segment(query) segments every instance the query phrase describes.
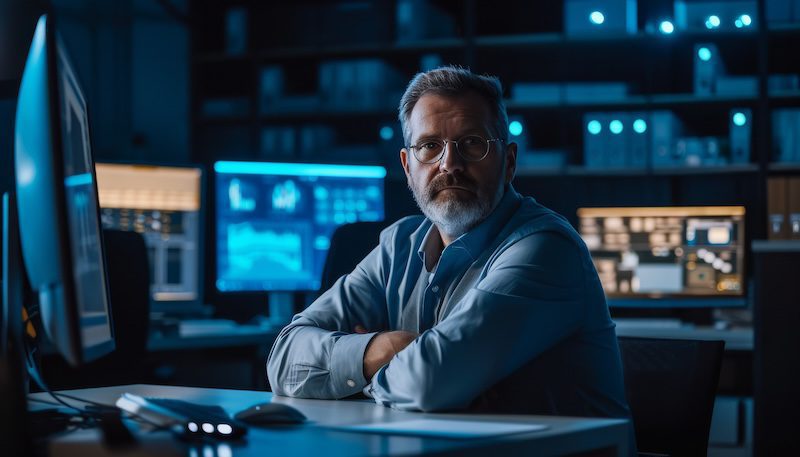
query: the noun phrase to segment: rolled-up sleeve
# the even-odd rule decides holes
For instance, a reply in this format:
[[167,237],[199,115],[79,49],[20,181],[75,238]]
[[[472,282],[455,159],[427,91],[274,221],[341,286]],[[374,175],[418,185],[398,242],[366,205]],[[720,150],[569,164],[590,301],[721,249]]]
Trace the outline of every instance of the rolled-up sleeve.
[[485,277],[459,301],[442,321],[421,335],[410,345],[400,352],[374,376],[367,390],[378,403],[400,409],[432,411],[466,408],[474,398],[503,378],[511,374],[527,362],[560,342],[579,328],[584,311],[583,302],[584,290],[581,257],[574,242],[555,232],[541,232],[522,239],[500,254],[490,266]]
[[332,288],[322,295],[304,311],[294,316],[291,322],[279,334],[271,349],[267,364],[267,374],[272,389],[275,394],[297,397],[327,399],[338,399],[360,392],[368,383],[363,374],[363,354],[370,340],[377,333],[355,334],[355,326],[360,325],[372,331],[386,329],[387,317],[384,278],[383,273],[386,254],[379,245],[359,264],[353,272],[339,279]]

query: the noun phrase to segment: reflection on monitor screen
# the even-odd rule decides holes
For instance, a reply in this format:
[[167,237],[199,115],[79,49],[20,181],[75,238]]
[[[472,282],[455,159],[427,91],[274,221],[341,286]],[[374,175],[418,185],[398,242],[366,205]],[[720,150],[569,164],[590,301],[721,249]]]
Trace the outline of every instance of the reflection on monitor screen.
[[317,290],[320,286],[322,270],[332,234],[339,225],[360,221],[378,221],[384,219],[384,179],[386,172],[384,167],[344,165],[225,162],[217,162],[215,166],[217,271],[216,287],[220,291],[266,291]]
[[149,253],[151,290],[154,300],[162,302],[191,302],[200,299],[200,270],[199,263],[200,241],[200,200],[202,172],[199,168],[112,164],[97,163],[96,167],[102,224],[106,228],[140,233],[144,237]]
[[656,207],[650,208],[582,208],[578,210],[580,233],[591,253],[606,295],[610,298],[663,297],[737,297],[743,296],[744,234],[744,207]]
[[92,158],[90,148],[88,121],[85,102],[72,69],[63,50],[63,46],[58,46],[58,54],[60,107],[62,111],[62,130],[66,211],[70,248],[72,253],[75,290],[79,306],[81,335],[84,347],[92,347],[105,342],[111,338],[104,265],[100,244],[100,228],[98,223]]

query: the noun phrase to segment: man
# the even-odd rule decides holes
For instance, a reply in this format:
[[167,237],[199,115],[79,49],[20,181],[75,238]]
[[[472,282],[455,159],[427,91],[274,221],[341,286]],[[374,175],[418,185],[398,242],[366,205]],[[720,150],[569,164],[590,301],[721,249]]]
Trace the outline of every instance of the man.
[[562,217],[516,192],[512,186],[517,156],[516,144],[508,142],[508,122],[499,81],[461,68],[445,67],[416,75],[403,96],[398,110],[406,146],[399,154],[413,196],[424,215],[404,218],[382,232],[379,245],[349,274],[345,276],[282,330],[270,353],[267,367],[270,384],[276,394],[312,398],[337,399],[363,392],[383,405],[401,409],[429,411],[468,409],[479,411],[594,416],[629,417],[615,332],[592,260],[580,237]]

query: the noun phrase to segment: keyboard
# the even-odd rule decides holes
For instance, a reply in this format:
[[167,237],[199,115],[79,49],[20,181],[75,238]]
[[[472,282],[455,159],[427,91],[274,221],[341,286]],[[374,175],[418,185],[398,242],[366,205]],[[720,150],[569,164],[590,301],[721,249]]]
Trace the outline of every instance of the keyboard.
[[168,427],[181,436],[190,439],[204,439],[208,438],[225,439],[238,439],[247,433],[247,426],[231,418],[224,409],[218,406],[202,405],[176,399],[164,398],[146,398],[131,394],[125,392],[115,404],[123,410],[140,417],[153,424],[162,427]]

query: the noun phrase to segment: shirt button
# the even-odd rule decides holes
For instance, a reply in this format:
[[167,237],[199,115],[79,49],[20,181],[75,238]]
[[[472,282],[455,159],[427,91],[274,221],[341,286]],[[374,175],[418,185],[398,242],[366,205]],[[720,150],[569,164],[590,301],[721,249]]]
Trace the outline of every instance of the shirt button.
[[439,291],[439,287],[438,285],[434,285],[431,289],[432,292],[437,293]]
[[356,386],[356,382],[354,380],[350,379],[349,378],[346,382],[349,387],[354,387]]

